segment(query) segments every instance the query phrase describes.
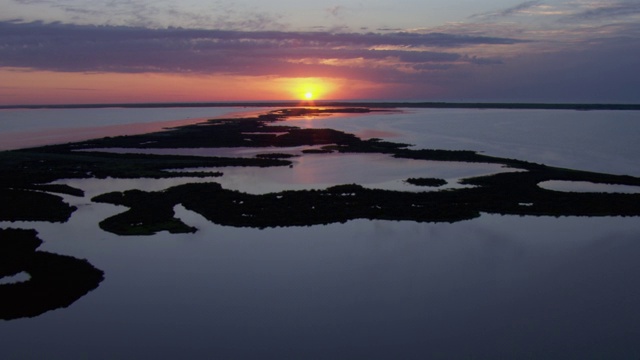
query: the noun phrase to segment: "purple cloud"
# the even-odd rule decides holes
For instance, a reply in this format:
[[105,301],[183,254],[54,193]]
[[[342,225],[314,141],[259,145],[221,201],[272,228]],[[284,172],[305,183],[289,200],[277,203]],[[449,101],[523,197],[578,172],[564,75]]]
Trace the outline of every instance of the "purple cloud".
[[[339,63],[326,67],[305,63],[299,59],[360,59],[369,61],[386,60],[412,64],[463,62],[481,64],[483,59],[466,57],[451,51],[417,51],[422,47],[453,49],[461,46],[480,45],[509,45],[523,42],[516,39],[492,37],[454,35],[441,33],[349,33],[211,30],[172,28],[164,29],[150,29],[137,27],[76,25],[37,22],[25,23],[7,21],[0,23],[0,66],[16,67],[73,72],[178,72],[275,75],[286,75],[295,68],[304,68],[308,72],[319,70],[337,70]],[[402,50],[370,50],[375,46],[395,47]],[[485,63],[499,63],[488,59]]]
[[[147,72],[296,77],[327,77],[370,81],[374,83],[389,84],[392,93],[379,95],[388,98],[422,99],[437,95],[439,99],[466,99],[500,101],[619,101],[636,102],[640,97],[640,76],[635,69],[640,55],[640,25],[629,23],[601,25],[598,31],[568,29],[568,35],[563,35],[563,29],[555,30],[553,39],[537,38],[537,42],[506,36],[486,36],[469,34],[496,34],[495,30],[485,24],[467,24],[455,34],[454,29],[420,33],[395,31],[391,32],[337,33],[326,31],[244,31],[172,28],[152,29],[141,27],[76,25],[57,23],[0,21],[0,66],[69,72],[105,72],[138,73]],[[501,31],[506,34],[519,32]]]

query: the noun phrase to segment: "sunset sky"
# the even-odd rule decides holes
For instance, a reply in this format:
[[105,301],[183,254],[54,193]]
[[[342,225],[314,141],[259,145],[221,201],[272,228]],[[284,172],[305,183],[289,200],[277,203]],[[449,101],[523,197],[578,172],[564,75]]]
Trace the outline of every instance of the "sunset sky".
[[640,0],[549,0],[545,1],[471,0],[342,0],[330,1],[256,0],[221,1],[189,0],[175,1],[123,0],[0,0],[0,105],[19,104],[289,100],[304,98],[354,100],[561,102],[640,103]]

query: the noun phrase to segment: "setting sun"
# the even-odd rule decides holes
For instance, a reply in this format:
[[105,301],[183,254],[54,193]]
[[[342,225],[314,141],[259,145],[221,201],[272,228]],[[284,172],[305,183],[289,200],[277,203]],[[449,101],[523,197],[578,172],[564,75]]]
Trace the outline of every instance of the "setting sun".
[[337,86],[333,81],[321,78],[295,78],[288,80],[292,82],[288,86],[292,95],[297,99],[308,101],[323,99],[329,94],[333,93],[336,90]]
[[298,91],[299,95],[302,100],[312,101],[322,93],[323,91],[322,87],[316,82],[308,82],[298,85]]

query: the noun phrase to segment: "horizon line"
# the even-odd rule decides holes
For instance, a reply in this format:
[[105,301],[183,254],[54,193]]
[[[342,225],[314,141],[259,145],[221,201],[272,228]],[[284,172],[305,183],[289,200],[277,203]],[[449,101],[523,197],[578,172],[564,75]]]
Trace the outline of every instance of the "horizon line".
[[109,108],[155,108],[190,107],[293,107],[333,106],[337,107],[358,106],[376,108],[398,108],[402,107],[419,108],[467,108],[490,109],[537,109],[600,110],[640,110],[640,103],[582,103],[518,102],[462,102],[403,100],[307,100],[280,100],[266,101],[220,101],[198,102],[153,102],[131,103],[98,103],[76,104],[34,104],[0,105],[0,110],[21,109],[86,109]]

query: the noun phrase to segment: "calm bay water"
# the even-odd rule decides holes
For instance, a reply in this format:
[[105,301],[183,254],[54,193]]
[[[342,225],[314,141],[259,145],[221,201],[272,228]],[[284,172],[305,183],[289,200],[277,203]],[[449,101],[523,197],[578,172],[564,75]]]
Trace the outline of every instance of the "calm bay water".
[[429,109],[408,109],[403,113],[396,113],[349,117],[337,117],[291,120],[295,125],[303,127],[328,127],[355,133],[365,137],[379,137],[393,141],[414,144],[416,148],[428,148],[454,150],[472,150],[495,156],[513,158],[542,163],[548,165],[594,171],[640,176],[640,163],[637,158],[640,135],[640,111],[581,111],[559,110],[507,110]]
[[248,111],[244,108],[225,107],[205,108],[197,108],[114,108],[92,109],[6,109],[0,110],[0,150],[7,150],[85,140],[107,136],[113,136],[143,133],[158,131],[166,127],[172,127],[199,122],[224,115],[231,117],[240,116],[245,113],[253,113],[261,109],[253,108]]
[[[131,359],[147,358],[232,359],[279,358],[330,359],[460,359],[464,358],[625,359],[640,357],[640,289],[637,285],[640,274],[640,221],[636,218],[525,217],[486,215],[470,221],[448,224],[355,220],[343,224],[258,230],[217,226],[178,205],[177,216],[201,231],[187,235],[160,234],[149,237],[120,237],[99,230],[98,221],[124,210],[117,206],[90,203],[90,195],[115,189],[138,188],[157,190],[193,179],[147,181],[112,180],[73,183],[89,192],[85,198],[65,197],[80,208],[66,224],[0,222],[0,226],[36,228],[45,242],[40,250],[84,258],[105,272],[105,280],[99,287],[66,309],[53,310],[35,318],[0,322],[0,358]],[[360,135],[416,144],[420,148],[466,149],[572,168],[640,175],[636,154],[640,153],[640,112],[597,112],[473,110],[411,110],[405,113],[290,120],[295,126],[340,128]],[[390,183],[414,171],[414,164],[402,169],[382,158],[375,162],[375,171],[333,161],[316,160],[307,171],[321,176],[320,185],[379,177],[370,185]],[[306,184],[309,178],[283,179],[265,169],[239,175],[230,169],[229,180],[213,179],[245,191],[255,190],[261,178],[288,183],[292,188]]]

